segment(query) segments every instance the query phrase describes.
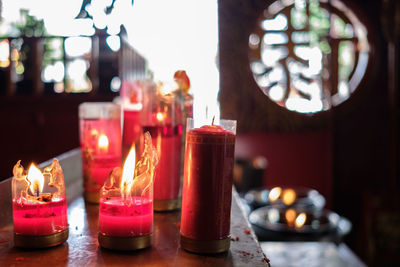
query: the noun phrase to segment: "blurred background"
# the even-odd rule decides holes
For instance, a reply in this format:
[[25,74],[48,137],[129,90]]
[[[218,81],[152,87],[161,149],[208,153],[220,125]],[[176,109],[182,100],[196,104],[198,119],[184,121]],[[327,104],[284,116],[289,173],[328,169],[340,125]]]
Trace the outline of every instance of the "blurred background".
[[[351,229],[334,242],[345,242],[363,261],[372,266],[394,266],[399,263],[400,240],[399,155],[398,129],[399,123],[399,72],[400,2],[393,0],[216,0],[199,1],[191,0],[83,0],[1,0],[0,41],[0,91],[1,149],[0,180],[11,176],[12,167],[19,158],[26,164],[32,160],[40,162],[79,146],[78,125],[78,104],[87,101],[112,101],[123,87],[138,79],[149,78],[172,82],[174,72],[179,69],[185,70],[190,78],[196,116],[214,115],[237,120],[235,184],[249,213],[257,208],[271,204],[271,193],[293,188],[298,200],[305,196],[307,207],[328,209],[348,220]],[[278,217],[265,209],[257,213],[273,222]],[[272,228],[268,235],[259,232],[259,239],[272,240],[276,233]],[[324,200],[323,205],[311,197],[309,192],[317,192]],[[287,240],[288,236],[278,231],[278,240]],[[254,202],[257,196],[265,203]],[[320,240],[315,236],[309,240]]]
[[20,158],[24,162],[34,160],[39,162],[79,146],[78,133],[78,105],[85,101],[111,101],[118,96],[122,86],[130,86],[130,82],[139,79],[150,78],[168,83],[172,82],[175,71],[182,69],[188,73],[191,81],[191,93],[196,94],[195,107],[203,115],[207,110],[210,114],[219,115],[217,99],[219,80],[217,65],[218,34],[217,1],[201,3],[197,1],[140,1],[122,0],[68,1],[23,1],[3,0],[1,4],[0,41],[0,116],[3,128],[1,142],[4,150],[9,152],[3,154],[4,161],[0,167],[1,178],[11,177],[11,164]]

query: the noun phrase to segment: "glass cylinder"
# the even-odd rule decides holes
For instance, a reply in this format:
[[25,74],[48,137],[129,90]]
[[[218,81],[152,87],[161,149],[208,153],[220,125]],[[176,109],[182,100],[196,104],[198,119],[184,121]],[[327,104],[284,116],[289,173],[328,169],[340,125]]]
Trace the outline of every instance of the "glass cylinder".
[[98,237],[100,246],[111,249],[120,250],[135,250],[147,247],[152,244],[153,220],[153,182],[154,170],[157,163],[157,153],[152,144],[150,134],[146,133],[144,139],[144,151],[141,158],[135,166],[136,157],[134,148],[132,148],[125,161],[123,168],[116,167],[109,176],[101,190],[99,213],[99,233]]
[[121,135],[120,106],[110,102],[86,102],[79,105],[80,140],[83,164],[84,186],[84,194],[86,202],[99,203],[99,191],[104,182],[114,167],[121,165]]
[[142,100],[142,87],[145,87],[149,82],[145,80],[138,80],[134,81],[123,81],[120,93],[123,113],[122,141],[122,153],[123,159],[125,159],[130,150],[131,146],[137,142],[142,133],[141,122]]
[[24,169],[20,164],[19,160],[13,169],[14,176],[12,180],[12,197],[14,232],[14,243],[16,247],[33,248],[42,248],[56,246],[66,241],[68,237],[67,204],[66,200],[64,178],[62,170],[58,160],[54,159],[51,165],[47,167],[42,171],[32,163],[27,174]]
[[154,185],[154,211],[163,211],[174,210],[180,208],[181,171],[182,123],[183,114],[175,95],[170,93],[162,93],[162,86],[153,84],[153,86],[148,86],[144,92],[142,119],[142,127],[144,132],[149,131],[152,137],[154,147],[156,147],[159,158],[159,163],[156,170]]
[[180,230],[181,238],[181,247],[189,251],[199,253],[220,253],[228,250],[230,246],[230,224],[232,189],[234,158],[234,152],[236,129],[236,121],[226,120],[221,120],[218,124],[195,126],[195,121],[188,118],[187,125],[185,159],[184,171],[182,205],[181,226]]

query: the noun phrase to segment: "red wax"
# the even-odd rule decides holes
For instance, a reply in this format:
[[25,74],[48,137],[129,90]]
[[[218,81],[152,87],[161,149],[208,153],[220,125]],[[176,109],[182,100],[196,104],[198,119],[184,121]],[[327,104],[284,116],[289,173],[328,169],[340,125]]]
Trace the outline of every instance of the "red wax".
[[121,197],[115,197],[108,199],[103,197],[100,203],[99,212],[99,229],[100,233],[110,236],[136,236],[147,235],[152,232],[153,218],[153,204],[151,199],[142,197],[132,197],[132,201],[129,206]]
[[200,240],[216,240],[223,239],[229,236],[230,228],[231,201],[232,191],[232,181],[234,158],[234,149],[235,135],[232,133],[223,129],[219,126],[205,126],[188,131],[186,137],[185,165],[184,174],[182,204],[181,226],[180,230],[182,235],[189,238]]
[[154,200],[160,200],[175,199],[179,198],[181,164],[180,166],[181,158],[181,151],[182,125],[170,126],[172,125],[167,125],[163,126],[143,126],[143,132],[149,131],[151,135],[153,144],[156,148],[159,156],[159,161],[155,171],[154,184]]
[[121,159],[120,155],[110,155],[112,154],[104,155],[99,155],[95,154],[92,160],[86,161],[85,159],[83,162],[84,186],[86,192],[98,192],[103,185],[106,179],[114,168],[121,165]]
[[[99,192],[110,172],[116,167],[121,165],[121,136],[120,119],[114,118],[110,119],[80,119],[81,148],[82,156],[85,192]],[[107,142],[105,144],[101,144],[100,139],[102,137],[106,137]]]
[[136,141],[140,136],[142,132],[141,124],[140,119],[141,121],[141,111],[139,110],[124,110],[124,116],[122,142],[122,148],[123,158],[125,158],[129,152],[131,147]]
[[14,232],[18,234],[27,235],[49,235],[68,229],[67,214],[67,203],[65,198],[56,199],[48,202],[35,201],[19,198],[17,199],[13,199],[13,212]]

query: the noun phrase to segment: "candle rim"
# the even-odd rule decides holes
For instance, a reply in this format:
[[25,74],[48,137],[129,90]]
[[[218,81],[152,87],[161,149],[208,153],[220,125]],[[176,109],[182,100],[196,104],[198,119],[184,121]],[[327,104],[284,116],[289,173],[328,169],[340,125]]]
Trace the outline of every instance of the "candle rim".
[[[218,125],[204,125],[198,128],[189,129],[188,134],[208,135],[213,135],[217,136],[226,135],[226,136],[235,135],[232,131],[224,129],[222,126]],[[210,131],[207,129],[212,129],[215,128],[219,130],[217,131]],[[204,128],[206,127],[211,127],[209,128]],[[212,127],[214,128],[211,128]]]

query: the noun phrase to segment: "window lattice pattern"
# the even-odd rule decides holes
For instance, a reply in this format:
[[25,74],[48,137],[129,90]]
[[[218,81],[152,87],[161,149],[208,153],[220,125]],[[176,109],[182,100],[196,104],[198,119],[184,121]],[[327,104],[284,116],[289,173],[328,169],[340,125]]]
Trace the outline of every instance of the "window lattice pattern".
[[365,73],[367,67],[370,49],[366,29],[351,10],[338,0],[323,1],[313,0],[278,0],[273,3],[263,12],[259,26],[249,38],[250,55],[250,64],[255,80],[264,93],[279,105],[298,112],[306,113],[326,110],[347,100],[356,89]]

